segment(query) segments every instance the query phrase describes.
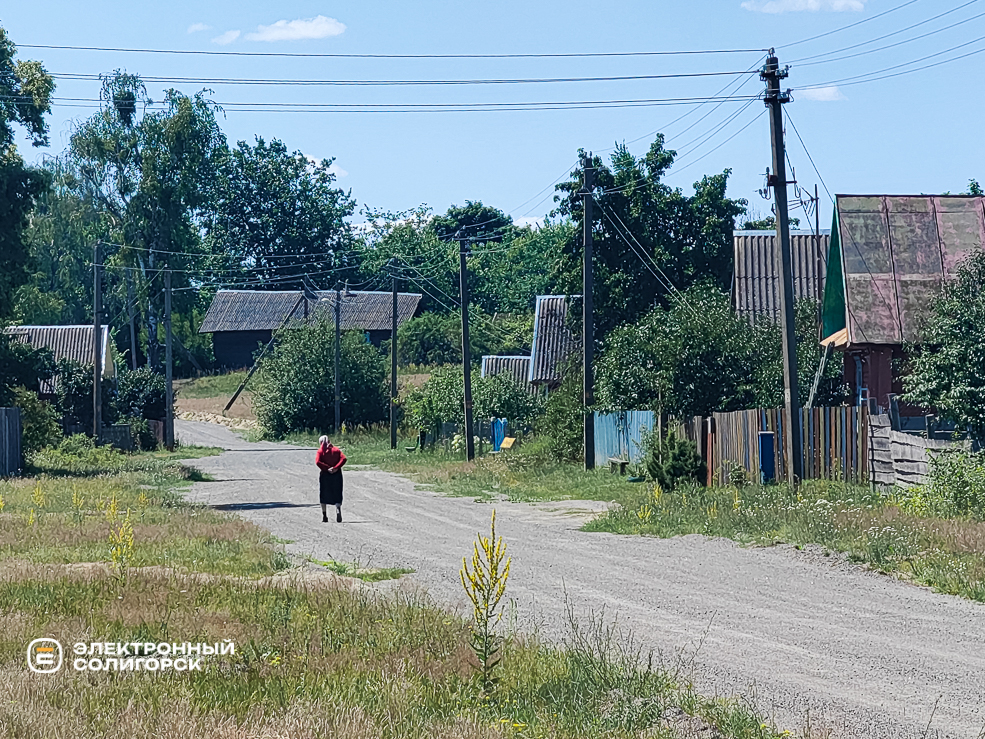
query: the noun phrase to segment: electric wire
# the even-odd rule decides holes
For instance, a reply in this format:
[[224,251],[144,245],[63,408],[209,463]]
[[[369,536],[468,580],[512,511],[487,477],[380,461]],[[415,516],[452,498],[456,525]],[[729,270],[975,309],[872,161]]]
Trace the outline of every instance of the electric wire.
[[810,37],[806,38],[777,47],[784,49],[817,40],[858,26],[878,19],[902,9],[914,4],[920,0],[909,0],[902,4],[875,15],[847,25]]

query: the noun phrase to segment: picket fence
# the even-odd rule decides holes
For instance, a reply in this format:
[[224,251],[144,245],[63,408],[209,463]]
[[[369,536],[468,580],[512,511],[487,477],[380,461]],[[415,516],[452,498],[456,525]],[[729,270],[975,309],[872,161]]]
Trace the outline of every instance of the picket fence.
[[17,474],[21,470],[22,454],[22,435],[21,412],[16,406],[9,408],[0,408],[0,477],[6,477]]

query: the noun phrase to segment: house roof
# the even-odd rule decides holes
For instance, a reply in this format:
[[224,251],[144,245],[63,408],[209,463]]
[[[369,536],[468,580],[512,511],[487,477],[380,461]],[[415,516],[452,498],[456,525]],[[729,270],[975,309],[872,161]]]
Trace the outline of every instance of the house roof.
[[[302,291],[268,291],[220,290],[216,294],[199,329],[200,333],[273,330],[279,328],[301,300],[288,325],[303,326],[306,307],[309,320],[334,320],[336,291],[317,291],[318,301],[303,297]],[[340,327],[344,330],[360,330],[364,331],[387,330],[391,329],[392,293],[385,291],[353,291],[340,299]],[[414,316],[421,298],[420,294],[398,293],[398,325]]]
[[945,196],[837,195],[834,216],[833,236],[830,247],[823,316],[824,335],[829,336],[847,328],[847,346],[863,344],[897,344],[920,341],[923,327],[930,318],[933,301],[944,281],[952,276],[957,265],[966,255],[985,247],[985,196]]
[[504,374],[521,386],[529,389],[533,388],[528,381],[530,369],[531,356],[500,356],[486,355],[482,357],[481,377],[494,376]]
[[[778,288],[779,277],[776,267],[776,231],[734,231],[734,266],[732,292],[733,305],[737,314],[751,320],[763,316],[779,321],[780,315]],[[795,299],[811,299],[818,302],[822,300],[830,233],[823,231],[816,236],[811,231],[791,231],[792,272]]]
[[[35,325],[6,327],[5,332],[36,348],[46,348],[51,351],[56,362],[66,358],[86,366],[92,366],[94,351],[94,325],[45,326]],[[108,326],[103,324],[101,335],[102,372],[104,377],[111,378],[115,376],[115,365],[113,359],[113,347]],[[54,392],[53,379],[42,383],[41,392],[46,395]]]
[[550,295],[536,297],[532,354],[530,365],[529,382],[533,384],[556,384],[561,381],[564,363],[580,344],[568,325],[568,314],[571,296]]

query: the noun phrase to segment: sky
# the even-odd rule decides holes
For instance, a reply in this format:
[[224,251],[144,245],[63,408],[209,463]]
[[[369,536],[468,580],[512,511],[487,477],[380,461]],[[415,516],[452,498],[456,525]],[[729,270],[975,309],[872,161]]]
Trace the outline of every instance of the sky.
[[[753,212],[768,214],[773,203],[759,196],[771,158],[769,119],[759,95],[764,86],[756,72],[770,47],[791,71],[784,83],[794,94],[787,106],[787,153],[803,193],[821,189],[821,228],[830,227],[831,194],[965,192],[970,178],[985,179],[985,151],[980,143],[985,42],[985,0],[609,0],[500,0],[495,3],[282,0],[278,3],[174,0],[164,3],[89,0],[82,2],[4,3],[0,23],[18,48],[18,59],[38,59],[57,79],[49,148],[35,149],[22,139],[18,148],[31,162],[59,154],[67,145],[74,126],[93,113],[101,75],[119,68],[151,79],[147,91],[157,101],[170,86],[190,95],[205,87],[226,110],[219,121],[230,142],[275,138],[310,157],[336,159],[332,169],[361,206],[399,212],[425,203],[437,212],[470,199],[501,208],[522,224],[540,219],[552,209],[553,184],[568,177],[580,147],[607,157],[619,142],[642,156],[660,131],[679,158],[665,180],[687,192],[704,175],[731,169],[729,196],[747,199]],[[229,84],[220,80],[394,81],[555,79],[588,77],[610,79],[556,82],[402,85]],[[617,54],[624,55],[508,58],[367,58],[272,56],[268,54],[430,55]],[[28,45],[260,53],[268,56],[139,53],[37,48]],[[441,106],[487,103],[495,110],[450,110]],[[729,51],[725,53],[659,55],[671,51]],[[632,101],[598,108],[599,101]],[[317,104],[352,107],[312,110]]]

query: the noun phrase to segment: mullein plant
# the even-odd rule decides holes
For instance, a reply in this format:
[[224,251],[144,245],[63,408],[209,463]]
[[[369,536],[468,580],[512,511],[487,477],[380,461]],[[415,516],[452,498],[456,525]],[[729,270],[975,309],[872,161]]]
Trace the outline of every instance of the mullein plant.
[[470,643],[478,661],[482,695],[489,695],[495,686],[496,680],[494,671],[501,658],[502,637],[495,633],[495,628],[501,620],[503,614],[500,606],[505,592],[510,571],[511,558],[506,556],[506,545],[502,538],[496,536],[495,524],[496,516],[495,509],[492,514],[490,537],[478,535],[473,547],[471,562],[464,558],[460,574],[462,585],[473,606],[473,619]]

